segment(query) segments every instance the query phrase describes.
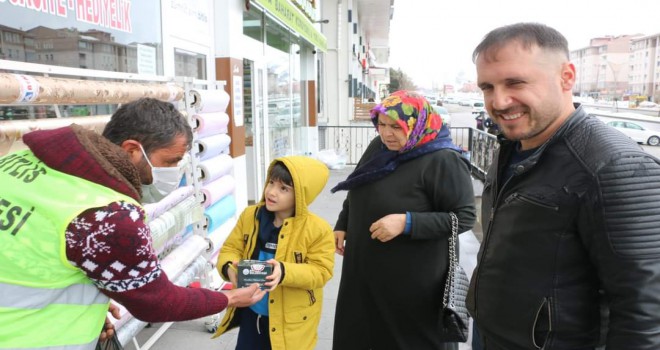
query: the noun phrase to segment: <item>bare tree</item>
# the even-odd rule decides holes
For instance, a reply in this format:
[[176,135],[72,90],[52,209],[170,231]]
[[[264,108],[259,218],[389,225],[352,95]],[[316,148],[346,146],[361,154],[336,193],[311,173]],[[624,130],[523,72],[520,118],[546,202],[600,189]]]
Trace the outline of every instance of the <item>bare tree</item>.
[[404,72],[400,68],[396,69],[390,68],[390,83],[388,89],[390,93],[400,90],[418,90],[412,79]]

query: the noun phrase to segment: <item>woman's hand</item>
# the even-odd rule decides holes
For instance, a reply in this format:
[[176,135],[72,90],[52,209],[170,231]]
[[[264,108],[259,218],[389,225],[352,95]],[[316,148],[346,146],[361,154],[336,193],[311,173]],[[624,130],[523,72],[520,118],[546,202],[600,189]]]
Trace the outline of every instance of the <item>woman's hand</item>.
[[375,222],[370,226],[371,238],[373,239],[377,239],[382,242],[386,242],[391,240],[401,234],[405,228],[406,218],[406,214],[390,214],[383,217]]
[[265,286],[269,288],[268,291],[271,292],[279,285],[282,273],[280,263],[274,259],[270,259],[265,262],[272,265],[273,269],[272,273],[266,277],[267,282],[264,283]]
[[344,255],[344,245],[345,241],[346,231],[334,231],[336,248],[336,253],[342,256]]

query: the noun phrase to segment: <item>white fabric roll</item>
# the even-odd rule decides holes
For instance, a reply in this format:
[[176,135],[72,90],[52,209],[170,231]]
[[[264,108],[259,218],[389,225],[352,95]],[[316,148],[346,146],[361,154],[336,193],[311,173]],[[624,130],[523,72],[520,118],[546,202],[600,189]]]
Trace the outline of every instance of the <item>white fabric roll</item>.
[[230,173],[233,169],[233,159],[230,155],[226,154],[220,154],[219,156],[213,157],[205,160],[199,163],[198,166],[200,173],[200,179],[205,185],[221,177]]
[[199,113],[218,112],[224,112],[229,104],[230,97],[228,93],[223,90],[190,90],[195,100],[192,105]]
[[209,136],[219,134],[227,133],[228,128],[229,116],[224,112],[215,112],[211,113],[196,114],[192,117],[196,124],[195,130],[200,138]]
[[227,174],[214,181],[211,182],[202,187],[201,191],[204,198],[202,203],[206,209],[207,208],[233,192],[236,186],[236,181],[232,175]]
[[199,150],[198,154],[201,160],[205,160],[223,153],[225,154],[229,153],[229,145],[231,142],[231,138],[226,134],[219,134],[221,135],[216,135],[199,139],[197,140],[198,150]]

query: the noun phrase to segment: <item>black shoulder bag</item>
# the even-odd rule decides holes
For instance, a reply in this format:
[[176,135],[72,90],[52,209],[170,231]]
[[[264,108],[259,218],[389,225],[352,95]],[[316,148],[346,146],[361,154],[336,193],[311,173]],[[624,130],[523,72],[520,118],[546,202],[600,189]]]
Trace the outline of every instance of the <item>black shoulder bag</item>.
[[452,211],[450,214],[452,222],[452,233],[449,239],[449,265],[443,295],[443,307],[441,311],[441,316],[443,339],[447,342],[466,342],[468,335],[468,325],[469,317],[466,305],[467,292],[469,288],[469,281],[465,272],[462,267],[458,264],[458,258],[456,249],[458,237],[458,218]]

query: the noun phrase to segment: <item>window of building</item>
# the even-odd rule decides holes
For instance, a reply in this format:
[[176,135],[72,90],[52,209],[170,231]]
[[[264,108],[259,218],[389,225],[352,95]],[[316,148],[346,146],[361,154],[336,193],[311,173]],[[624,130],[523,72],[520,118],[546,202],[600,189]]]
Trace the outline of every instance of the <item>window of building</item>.
[[196,53],[176,48],[175,49],[175,75],[180,76],[193,77],[199,79],[207,79],[206,64],[206,55]]
[[243,11],[243,34],[259,41],[263,43],[263,35],[264,37],[263,28],[264,28],[263,21],[263,12],[256,8],[251,8],[250,11]]

